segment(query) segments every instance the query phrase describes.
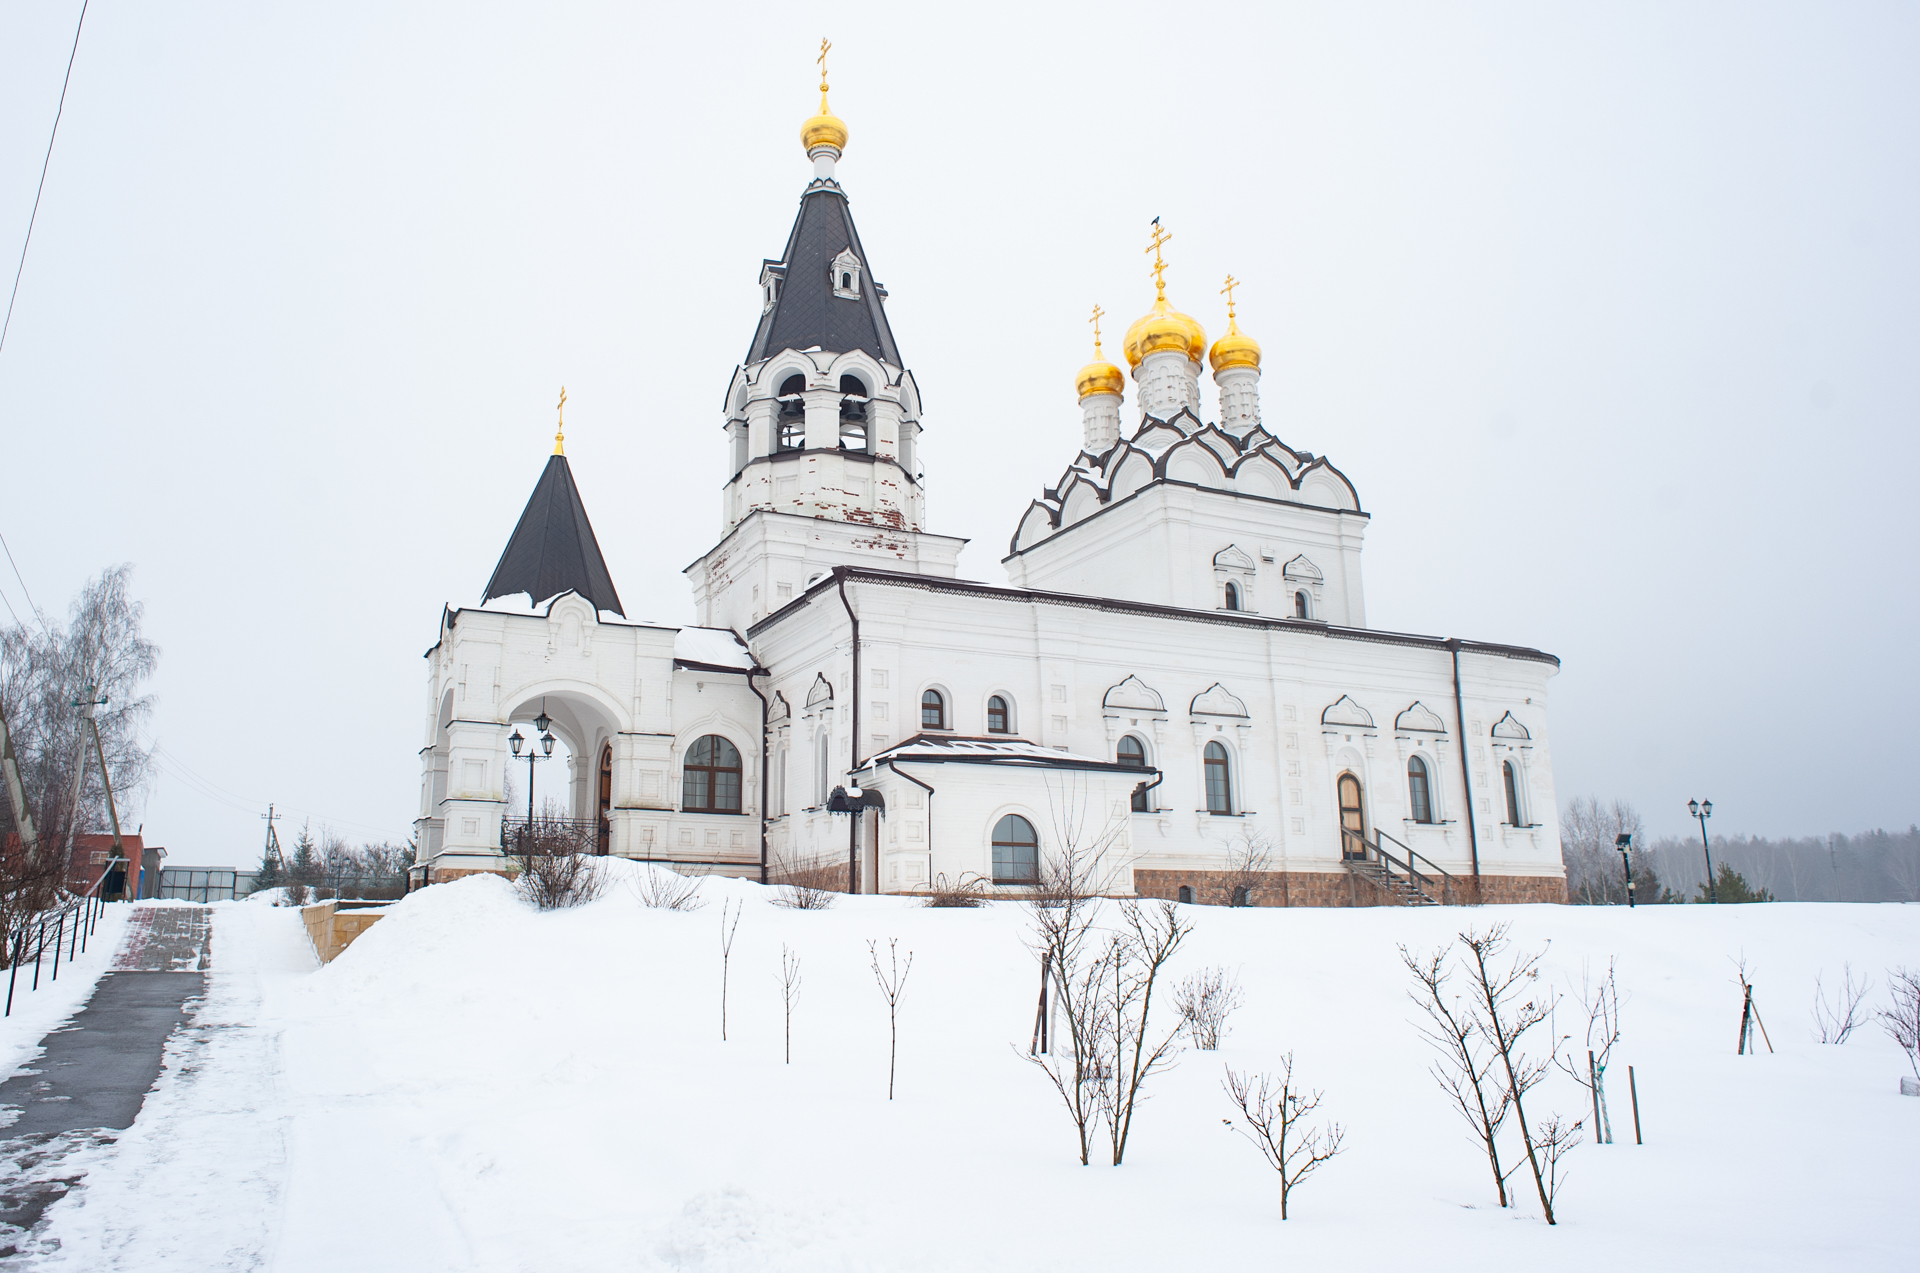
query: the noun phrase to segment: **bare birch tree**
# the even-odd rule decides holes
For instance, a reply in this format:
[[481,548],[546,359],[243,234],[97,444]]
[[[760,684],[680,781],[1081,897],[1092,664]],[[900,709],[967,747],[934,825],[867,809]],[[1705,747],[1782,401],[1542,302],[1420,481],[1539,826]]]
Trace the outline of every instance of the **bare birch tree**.
[[1337,1121],[1321,1126],[1304,1125],[1323,1103],[1322,1091],[1304,1092],[1294,1086],[1294,1055],[1289,1051],[1283,1058],[1277,1079],[1266,1074],[1242,1075],[1227,1067],[1224,1085],[1228,1095],[1241,1112],[1242,1123],[1223,1119],[1227,1127],[1249,1140],[1280,1176],[1282,1221],[1288,1219],[1290,1197],[1294,1189],[1319,1168],[1342,1151],[1345,1130]]

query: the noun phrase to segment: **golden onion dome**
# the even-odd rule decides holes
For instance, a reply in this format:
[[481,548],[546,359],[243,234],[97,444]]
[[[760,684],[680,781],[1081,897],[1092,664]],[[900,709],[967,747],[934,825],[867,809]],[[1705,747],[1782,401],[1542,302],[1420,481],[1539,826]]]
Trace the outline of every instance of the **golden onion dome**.
[[1145,357],[1152,353],[1176,351],[1183,352],[1191,361],[1199,362],[1207,349],[1205,331],[1198,321],[1174,309],[1166,300],[1162,290],[1151,310],[1131,325],[1125,335],[1124,352],[1131,367],[1138,368]]
[[1209,355],[1210,366],[1216,373],[1232,367],[1245,367],[1257,370],[1260,366],[1261,350],[1258,342],[1240,330],[1235,319],[1230,316],[1228,331],[1213,346]]
[[1097,341],[1094,360],[1080,369],[1075,380],[1077,396],[1082,399],[1094,394],[1111,394],[1120,397],[1124,392],[1125,376],[1118,367],[1104,359]]
[[847,126],[842,120],[830,113],[823,93],[821,112],[807,119],[802,126],[801,135],[804,149],[810,154],[818,147],[829,146],[838,151],[844,152],[849,135]]

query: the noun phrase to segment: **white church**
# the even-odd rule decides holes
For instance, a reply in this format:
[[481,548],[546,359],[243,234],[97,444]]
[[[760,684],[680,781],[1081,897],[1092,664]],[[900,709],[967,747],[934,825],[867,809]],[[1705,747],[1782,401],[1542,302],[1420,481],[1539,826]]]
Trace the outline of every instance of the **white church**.
[[[958,578],[960,540],[928,531],[918,443],[923,409],[836,174],[848,128],[828,110],[824,77],[820,112],[801,128],[813,171],[782,256],[761,266],[759,326],[727,392],[724,534],[689,568],[699,626],[679,629],[627,622],[559,440],[477,608],[447,606],[431,651],[417,839],[422,882],[502,869],[530,811],[508,807],[508,772],[553,737],[565,743],[570,773],[545,776],[583,850],[774,882],[804,871],[855,892],[908,894],[961,885],[1011,897],[1032,890],[1050,858],[1098,846],[1109,892],[1266,906],[1565,901],[1545,707],[1557,658],[1525,647],[1381,631],[1367,627],[1360,556],[1368,517],[1350,480],[1325,458],[1291,448],[1262,426],[1259,347],[1232,318],[1218,342],[1168,303],[1155,233],[1156,301],[1124,334],[1135,409],[1124,411],[1126,375],[1100,353],[1076,377],[1084,444],[1013,528],[1003,585]],[[1201,419],[1200,376],[1210,367],[1221,418]]]

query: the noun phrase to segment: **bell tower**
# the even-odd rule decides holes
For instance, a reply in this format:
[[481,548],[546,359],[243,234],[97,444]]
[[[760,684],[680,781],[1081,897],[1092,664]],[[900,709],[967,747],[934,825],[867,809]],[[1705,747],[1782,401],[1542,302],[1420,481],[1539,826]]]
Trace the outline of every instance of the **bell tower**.
[[849,129],[829,108],[823,39],[819,111],[802,124],[801,141],[813,168],[782,256],[762,262],[759,278],[760,314],[747,354],[728,387],[725,419],[730,476],[723,490],[722,541],[689,569],[701,624],[742,629],[794,599],[834,564],[953,576],[962,540],[925,534],[925,491],[917,457],[921,412],[918,389],[895,344],[884,306],[887,290],[877,282],[835,171],[848,143]]

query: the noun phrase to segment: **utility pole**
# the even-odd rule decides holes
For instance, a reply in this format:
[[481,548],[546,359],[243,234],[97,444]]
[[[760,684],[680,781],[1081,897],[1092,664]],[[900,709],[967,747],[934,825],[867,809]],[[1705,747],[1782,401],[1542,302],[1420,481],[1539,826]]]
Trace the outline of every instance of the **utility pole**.
[[[114,856],[124,859],[125,855],[117,812],[94,710],[108,702],[106,698],[92,699],[97,687],[89,685],[86,691],[88,697],[72,704],[81,709],[93,741],[108,808]],[[76,796],[74,816],[70,821],[68,841],[71,847],[73,821],[77,823],[77,805],[80,783],[76,780]],[[136,898],[139,891],[139,880],[134,880],[133,887]],[[66,868],[71,871],[71,851]],[[84,761],[84,740],[82,757]]]
[[283,854],[278,840],[274,823],[277,817],[274,804],[270,802],[268,813],[260,816],[268,822],[265,844],[263,850],[263,860],[270,860],[275,864],[282,876],[287,873]]

